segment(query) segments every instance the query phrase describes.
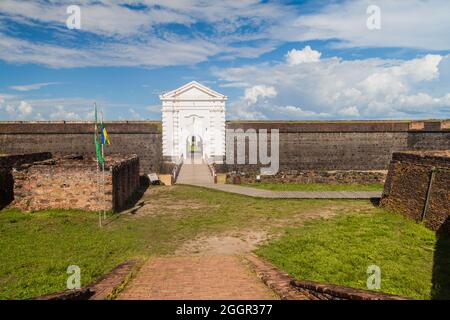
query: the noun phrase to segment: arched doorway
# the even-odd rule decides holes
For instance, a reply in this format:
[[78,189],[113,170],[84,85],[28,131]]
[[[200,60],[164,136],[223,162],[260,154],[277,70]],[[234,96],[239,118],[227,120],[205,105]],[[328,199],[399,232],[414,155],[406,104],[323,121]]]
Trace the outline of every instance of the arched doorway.
[[187,137],[186,142],[186,154],[188,158],[202,158],[203,156],[203,139],[198,135],[191,135]]

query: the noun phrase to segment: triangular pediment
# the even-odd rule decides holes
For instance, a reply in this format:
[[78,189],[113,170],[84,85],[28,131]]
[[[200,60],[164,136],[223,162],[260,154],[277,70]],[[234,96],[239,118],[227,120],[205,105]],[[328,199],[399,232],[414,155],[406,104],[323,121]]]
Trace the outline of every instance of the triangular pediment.
[[195,81],[193,81],[179,88],[166,93],[160,96],[160,100],[169,100],[173,99],[180,100],[226,100],[227,98],[226,96],[219,93]]

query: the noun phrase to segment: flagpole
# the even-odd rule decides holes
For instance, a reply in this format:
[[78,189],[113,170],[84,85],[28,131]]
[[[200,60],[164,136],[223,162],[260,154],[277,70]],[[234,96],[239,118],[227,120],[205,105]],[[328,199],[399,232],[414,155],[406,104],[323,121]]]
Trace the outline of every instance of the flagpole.
[[[95,114],[94,133],[94,139],[96,138],[98,133],[97,122],[97,106],[95,101],[94,103],[95,110]],[[97,189],[99,189],[99,161],[96,155],[96,160],[97,166],[96,164],[96,169],[97,175],[96,173],[97,179]],[[99,226],[101,229],[102,225],[102,218],[100,210],[99,212]]]
[[[104,147],[104,142],[106,141],[101,141],[101,145],[102,157],[104,160],[102,164],[102,179],[103,193],[103,197],[105,201],[105,164]],[[106,219],[106,211],[104,206],[103,211],[103,218]],[[102,122],[104,126],[103,111],[103,107],[101,112]],[[102,135],[104,134],[102,131]],[[102,130],[104,130],[103,127]]]

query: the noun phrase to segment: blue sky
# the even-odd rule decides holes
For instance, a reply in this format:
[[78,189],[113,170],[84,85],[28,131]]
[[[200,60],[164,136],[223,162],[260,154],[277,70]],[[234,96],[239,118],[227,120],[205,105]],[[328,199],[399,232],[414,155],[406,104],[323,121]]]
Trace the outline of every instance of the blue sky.
[[[258,1],[254,0],[232,1],[179,0],[105,1],[1,0],[0,5],[0,120],[91,120],[94,101],[103,109],[107,120],[160,119],[159,94],[176,88],[192,80],[196,80],[228,96],[227,119],[411,119],[450,118],[450,2],[445,0],[353,1]],[[66,8],[74,3],[81,8],[81,29],[68,29]],[[366,24],[372,13],[366,11],[373,3],[380,9],[380,29],[370,30]]]

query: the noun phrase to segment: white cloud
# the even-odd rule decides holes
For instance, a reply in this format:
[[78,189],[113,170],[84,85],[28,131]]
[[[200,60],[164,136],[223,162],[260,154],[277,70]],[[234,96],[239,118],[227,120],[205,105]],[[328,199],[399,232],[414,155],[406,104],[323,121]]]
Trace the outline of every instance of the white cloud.
[[[141,33],[147,27],[161,23],[172,23],[176,22],[184,24],[189,24],[193,21],[189,16],[170,11],[164,8],[147,8],[144,10],[132,10],[122,5],[130,1],[117,1],[113,2],[84,0],[80,0],[75,3],[80,6],[81,10],[81,26],[82,30],[100,35],[113,36],[119,36],[123,37]],[[39,22],[50,23],[55,27],[61,28],[63,32],[66,27],[66,20],[68,17],[66,10],[67,6],[75,4],[72,0],[49,1],[51,2],[40,1],[2,0],[1,12],[6,15],[27,23],[31,24]]]
[[277,93],[274,87],[270,86],[262,85],[256,85],[254,86],[246,89],[245,92],[244,100],[248,102],[250,104],[255,104],[258,100],[260,98],[271,98],[276,97]]
[[21,115],[27,115],[31,114],[33,110],[32,106],[28,103],[24,101],[21,101],[18,107],[18,111],[19,111]]
[[11,115],[15,115],[16,113],[16,108],[13,106],[8,104],[6,107],[6,112]]
[[320,60],[321,54],[321,53],[315,50],[312,50],[310,46],[307,46],[301,50],[291,49],[286,55],[286,60],[289,65],[296,65],[301,63],[305,63],[316,62]]
[[26,91],[37,90],[43,87],[45,87],[51,85],[58,84],[58,82],[49,82],[45,83],[38,83],[26,85],[19,85],[11,86],[8,88],[18,91]]
[[54,110],[49,114],[49,118],[52,120],[80,120],[81,116],[78,114],[72,111],[66,110],[65,106],[59,105],[54,108]]
[[[399,1],[385,0],[348,0],[339,3],[333,2],[325,6],[317,12],[297,15],[297,17],[283,19],[281,23],[270,27],[271,37],[285,41],[333,40],[338,41],[335,46],[344,47],[379,47],[410,48],[432,50],[450,50],[450,38],[445,30],[450,30],[450,21],[449,17],[450,5],[449,0],[432,0],[428,1],[418,0]],[[369,30],[366,26],[366,22],[369,16],[366,12],[367,6],[375,4],[381,8],[381,30]]]
[[[168,66],[184,64],[190,65],[205,61],[210,57],[216,55],[221,59],[233,59],[237,57],[256,57],[275,48],[274,39],[263,39],[259,26],[274,23],[287,12],[281,4],[263,4],[253,0],[245,1],[223,0],[219,6],[216,2],[205,2],[201,0],[165,1],[104,1],[82,0],[77,3],[81,8],[82,30],[71,31],[66,28],[65,23],[68,16],[65,12],[66,7],[74,2],[69,0],[57,1],[45,1],[41,0],[25,2],[16,0],[3,0],[0,9],[0,21],[9,19],[21,24],[30,25],[36,29],[43,28],[52,32],[58,41],[53,41],[52,37],[42,39],[38,42],[15,35],[6,28],[0,33],[0,59],[12,63],[35,63],[57,68],[85,67],[90,66]],[[191,30],[191,25],[199,22],[210,23],[213,31],[207,33]],[[164,24],[182,24],[188,28],[178,31],[168,27]],[[254,32],[247,31],[244,35],[238,30],[244,27],[256,28]],[[130,6],[140,6],[140,10],[131,9]],[[244,41],[264,40],[248,44]]]
[[28,118],[28,116],[32,114],[33,110],[33,108],[28,102],[24,101],[23,100],[15,104],[8,101],[5,107],[3,105],[6,101],[2,99],[0,104],[0,111],[4,109],[5,112],[11,116],[15,118],[23,119]]
[[114,43],[82,48],[66,48],[51,44],[38,44],[25,40],[17,39],[4,35],[0,34],[0,59],[13,63],[35,63],[57,68],[87,67],[90,66],[164,66],[182,64],[194,64],[205,60],[210,56],[223,51],[219,46],[204,40],[194,40],[187,42],[175,40],[170,40],[152,39],[147,42],[135,43]]
[[272,111],[279,114],[288,116],[296,118],[319,118],[331,116],[327,113],[322,112],[318,113],[313,111],[303,110],[302,108],[294,106],[289,105],[287,106],[280,106],[282,107],[276,106],[272,107]]
[[339,114],[345,117],[359,117],[360,115],[358,108],[355,106],[348,106],[350,107],[345,107],[339,110]]
[[[82,16],[82,29],[75,32],[67,29],[65,23],[67,18],[66,7],[74,2],[70,0],[52,1],[37,0],[33,1],[3,0],[0,9],[0,22],[2,29],[0,36],[0,59],[12,63],[35,63],[57,68],[96,66],[168,66],[184,64],[192,65],[215,56],[220,59],[251,58],[273,50],[285,42],[332,39],[338,47],[375,47],[416,48],[430,50],[450,50],[450,38],[447,33],[450,28],[450,2],[446,0],[423,1],[419,0],[402,1],[380,0],[376,3],[381,9],[382,25],[381,30],[371,31],[366,28],[367,8],[373,2],[368,0],[348,1],[317,6],[318,11],[305,13],[292,5],[254,0],[239,1],[229,0],[216,1],[189,0],[167,1],[163,0],[111,1],[79,0]],[[8,20],[31,26],[36,29],[45,28],[53,35],[36,41],[19,35]],[[288,53],[287,60],[293,64],[319,60],[318,52],[306,49],[301,52],[294,49]],[[203,32],[193,26],[208,23],[208,32]],[[178,31],[167,24],[184,25]],[[141,10],[134,10],[137,5]]]
[[143,120],[143,118],[140,113],[139,113],[133,108],[130,108],[128,109],[129,113],[130,116],[128,117],[134,120]]
[[161,113],[162,106],[160,105],[151,105],[144,108],[144,109],[150,112],[150,113],[159,114]]
[[[67,98],[31,99],[25,99],[19,96],[8,95],[8,96],[0,94],[0,98],[3,99],[3,103],[0,103],[0,118],[11,120],[18,120],[16,119],[26,120],[93,120],[93,104],[94,100],[82,98]],[[103,101],[97,101],[100,106],[108,105]]]
[[[230,103],[229,113],[232,118],[267,118],[271,119],[358,118],[369,119],[450,117],[450,56],[434,55],[425,56],[407,60],[380,59],[346,60],[335,57],[320,60],[315,63],[305,63],[295,64],[274,62],[248,65],[239,67],[213,70],[214,74],[222,80],[222,85],[230,85],[244,83],[249,84],[241,97]],[[255,88],[272,88],[276,95],[267,96],[263,101],[258,101]]]

